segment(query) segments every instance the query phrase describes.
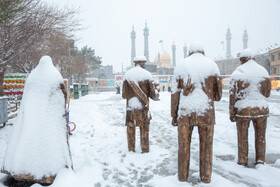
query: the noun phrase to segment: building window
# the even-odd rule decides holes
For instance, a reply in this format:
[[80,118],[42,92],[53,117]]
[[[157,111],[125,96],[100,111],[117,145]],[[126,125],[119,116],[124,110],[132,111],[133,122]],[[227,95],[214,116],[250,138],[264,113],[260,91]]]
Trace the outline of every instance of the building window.
[[228,69],[232,69],[232,62],[230,61],[228,61],[227,66]]
[[280,60],[280,53],[278,53],[278,60]]
[[272,62],[275,61],[275,55],[272,54],[271,56],[271,60]]

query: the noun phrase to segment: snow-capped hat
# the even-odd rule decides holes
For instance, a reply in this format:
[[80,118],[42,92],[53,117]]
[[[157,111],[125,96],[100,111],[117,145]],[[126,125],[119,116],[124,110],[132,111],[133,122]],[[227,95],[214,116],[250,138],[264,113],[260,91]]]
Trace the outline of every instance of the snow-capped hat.
[[135,63],[147,62],[147,60],[145,56],[136,56],[133,60],[134,64]]
[[253,49],[247,48],[248,49],[244,49],[240,54],[240,58],[244,57],[253,58],[254,58],[256,53],[255,52]]
[[191,43],[189,47],[189,54],[191,54],[195,52],[204,52],[203,44],[201,42],[197,41],[192,43]]
[[158,80],[154,80],[153,83],[154,84],[159,85],[160,84]]

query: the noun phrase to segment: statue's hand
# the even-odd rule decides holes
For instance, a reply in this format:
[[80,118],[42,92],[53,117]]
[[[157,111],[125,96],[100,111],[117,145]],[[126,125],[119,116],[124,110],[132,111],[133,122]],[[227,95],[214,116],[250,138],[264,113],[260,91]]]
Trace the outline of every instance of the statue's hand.
[[172,126],[178,126],[177,122],[177,118],[172,118]]
[[234,116],[230,116],[230,121],[232,122],[236,122],[236,118]]

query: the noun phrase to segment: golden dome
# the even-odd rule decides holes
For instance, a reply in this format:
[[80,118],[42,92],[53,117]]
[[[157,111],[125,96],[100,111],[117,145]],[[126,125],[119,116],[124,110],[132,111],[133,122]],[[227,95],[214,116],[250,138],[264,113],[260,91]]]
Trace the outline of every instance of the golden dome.
[[171,58],[169,54],[164,50],[160,53],[160,60],[158,63],[158,56],[155,57],[154,63],[155,63],[160,66],[162,67],[169,68],[171,67]]

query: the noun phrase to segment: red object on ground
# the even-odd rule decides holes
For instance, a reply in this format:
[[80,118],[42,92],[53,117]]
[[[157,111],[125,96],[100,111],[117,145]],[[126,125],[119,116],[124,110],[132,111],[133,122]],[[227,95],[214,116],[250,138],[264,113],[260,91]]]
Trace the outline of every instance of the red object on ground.
[[[76,124],[73,122],[69,122],[68,125],[68,131],[69,133],[72,132],[76,129]],[[73,129],[70,128],[70,124],[73,124]]]

